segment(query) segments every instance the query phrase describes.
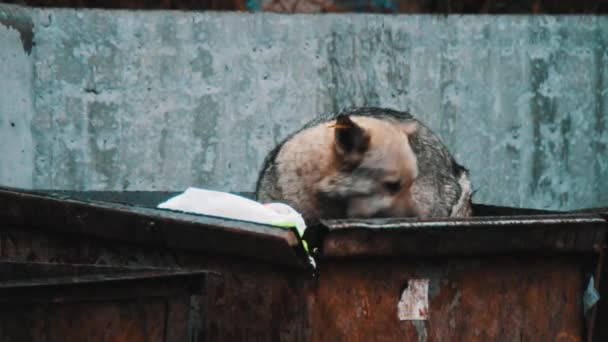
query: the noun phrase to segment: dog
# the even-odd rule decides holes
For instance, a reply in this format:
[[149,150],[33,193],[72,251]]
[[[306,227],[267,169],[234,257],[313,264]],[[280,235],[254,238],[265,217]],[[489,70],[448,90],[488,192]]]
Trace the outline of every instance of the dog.
[[472,216],[471,201],[472,191],[467,169],[456,162],[440,139],[427,127],[408,113],[382,108],[367,107],[353,109],[318,117],[290,136],[271,151],[265,159],[256,186],[256,198],[262,202],[283,202],[298,210],[306,221],[343,218],[414,217],[418,218],[441,217],[463,217]]

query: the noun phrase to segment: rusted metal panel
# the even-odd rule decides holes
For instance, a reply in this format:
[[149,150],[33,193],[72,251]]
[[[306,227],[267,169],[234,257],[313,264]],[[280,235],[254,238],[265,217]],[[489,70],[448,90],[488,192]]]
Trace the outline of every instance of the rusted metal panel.
[[164,341],[165,303],[163,299],[152,299],[142,303],[136,301],[122,302],[103,302],[79,303],[68,305],[49,305],[45,304],[15,307],[6,307],[0,308],[0,334],[4,341],[24,342],[35,341],[146,341]]
[[[53,271],[55,264],[46,264],[0,262],[0,271],[4,277],[11,279],[0,281],[0,302],[10,303],[51,302],[74,302],[92,300],[112,300],[133,297],[148,297],[172,295],[181,292],[199,292],[208,276],[219,276],[219,274],[201,270],[193,271],[166,269],[156,269],[122,268],[115,270],[111,267],[95,267],[76,265],[59,265],[62,270],[70,267],[74,270],[73,274],[67,274],[63,276],[51,275],[46,275],[43,270]],[[78,274],[83,266],[92,274]]]
[[329,230],[323,238],[322,257],[353,256],[406,256],[421,257],[426,256],[479,255],[531,252],[598,252],[605,239],[605,221],[596,214],[561,214],[551,215],[500,217],[478,217],[463,219],[410,220],[398,219],[342,220],[328,220],[323,222]]
[[[247,240],[251,232],[246,229],[250,227],[269,229],[265,226],[222,220],[228,235],[224,240],[213,240],[218,245],[207,249],[208,244],[196,245],[197,241],[209,239],[210,222],[217,222],[210,218],[176,213],[165,213],[155,209],[136,206],[98,202],[105,194],[98,193],[92,198],[90,193],[78,195],[62,193],[49,195],[45,194],[34,195],[36,205],[48,205],[49,201],[57,201],[70,209],[58,205],[57,218],[48,217],[52,222],[50,227],[38,217],[30,221],[27,214],[14,215],[13,219],[0,219],[0,259],[26,262],[31,261],[61,263],[76,263],[130,266],[176,267],[187,269],[207,269],[222,272],[222,281],[208,282],[205,296],[193,296],[190,306],[198,308],[199,319],[188,323],[188,329],[202,341],[224,341],[277,340],[304,341],[310,327],[305,323],[306,315],[305,299],[302,295],[310,274],[307,262],[300,245],[284,247],[286,243],[262,234],[254,238],[271,240],[273,245]],[[169,215],[176,219],[166,223],[167,240],[185,239],[183,243],[147,240],[134,237],[127,232],[147,225],[148,220],[155,220],[157,215]],[[95,215],[102,223],[96,222],[90,214],[85,222],[76,224],[77,229],[65,229],[62,225],[74,225],[70,219],[63,216],[76,214],[81,205],[85,210],[111,208],[109,216]],[[128,213],[141,214],[144,220],[139,221],[126,219],[122,212],[115,211],[116,206]],[[156,200],[142,195],[135,203],[144,206],[153,206]],[[22,196],[17,196],[16,200],[27,213],[34,213],[27,203],[22,203]],[[117,194],[112,194],[114,200],[125,203],[134,200]],[[294,234],[292,230],[271,228],[273,233]],[[184,225],[190,224],[197,229],[188,230],[193,236],[184,233]],[[245,242],[252,243],[245,251],[237,249]],[[113,236],[103,230],[113,225]],[[14,217],[23,217],[23,222],[18,222]],[[14,197],[8,196],[7,203]]]
[[120,204],[101,202],[88,202],[63,198],[45,194],[39,194],[0,188],[0,218],[5,224],[15,226],[26,226],[32,228],[112,239],[145,245],[184,249],[210,253],[262,259],[271,262],[303,267],[308,267],[307,259],[296,230],[279,228],[265,225],[183,213]]
[[4,341],[189,341],[187,326],[192,309],[188,305],[191,294],[204,295],[205,282],[211,277],[217,277],[221,275],[204,271],[191,271],[164,269],[143,269],[123,267],[103,267],[88,265],[60,265],[37,263],[0,262],[0,273],[4,278],[0,284],[0,335]]
[[204,269],[222,273],[221,279],[210,279],[205,282],[204,295],[191,295],[189,306],[195,309],[197,320],[192,315],[186,327],[192,336],[197,336],[197,341],[309,341],[310,326],[308,322],[306,295],[311,277],[309,270],[256,259],[212,254],[180,249],[139,245],[115,240],[41,230],[3,226],[0,221],[0,259],[27,262],[76,263],[119,266],[177,268],[188,270]]
[[[366,220],[327,220],[321,242],[318,290],[315,297],[313,340],[326,341],[404,340],[423,341],[505,341],[520,340],[543,341],[581,341],[592,333],[594,318],[592,314],[585,320],[582,310],[583,293],[591,275],[601,276],[596,269],[601,251],[605,248],[606,222],[594,211],[583,213],[556,213],[536,212],[523,215],[475,217],[467,219],[401,220],[386,219]],[[413,280],[429,280],[430,309],[422,313],[428,320],[399,321],[397,309],[406,284]]]
[[[408,259],[339,259],[327,260],[321,264],[316,292],[311,296],[313,324],[311,340],[316,341],[581,341],[584,335],[584,323],[581,304],[583,277],[580,259],[573,257],[539,256],[514,257],[510,256],[481,258],[461,258],[430,260]],[[399,320],[397,306],[405,285],[412,279],[428,279],[430,307],[427,320]]]

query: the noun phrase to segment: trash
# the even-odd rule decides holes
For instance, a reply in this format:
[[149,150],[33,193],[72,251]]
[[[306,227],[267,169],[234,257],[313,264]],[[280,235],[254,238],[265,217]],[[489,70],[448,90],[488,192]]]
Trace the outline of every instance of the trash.
[[[246,221],[286,228],[296,228],[301,238],[307,225],[301,215],[294,209],[288,205],[283,203],[269,203],[263,204],[247,198],[229,193],[190,187],[185,192],[173,197],[157,206],[159,208],[230,219]],[[307,242],[302,240],[303,247],[307,253],[309,252]],[[314,267],[314,261],[311,262]]]
[[262,204],[244,197],[224,192],[215,191],[190,187],[184,192],[158,205],[158,208],[167,209],[199,214],[272,225],[277,227],[296,228],[301,236],[306,226],[303,219],[300,214],[288,205],[281,203],[274,203]]

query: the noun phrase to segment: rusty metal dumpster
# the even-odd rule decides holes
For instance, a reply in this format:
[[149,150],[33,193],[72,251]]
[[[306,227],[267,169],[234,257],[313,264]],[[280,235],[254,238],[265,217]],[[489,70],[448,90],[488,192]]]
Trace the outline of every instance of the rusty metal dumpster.
[[[531,340],[581,341],[601,338],[602,302],[585,312],[582,301],[593,275],[594,288],[600,286],[606,222],[599,213],[557,213],[476,205],[475,218],[442,220],[331,220],[310,229],[311,248],[317,264],[313,270],[296,231],[261,225],[154,209],[156,204],[168,197],[169,193],[36,192],[0,188],[0,293],[0,300],[22,307],[20,315],[3,314],[7,319],[29,330],[27,334],[0,323],[2,340],[73,340],[74,335],[85,340],[108,340],[151,341],[493,341]],[[126,277],[136,280],[97,283],[96,295],[131,304],[112,309],[90,296],[80,307],[83,313],[89,304],[91,320],[74,309],[52,308],[47,303],[57,303],[57,298],[80,297],[95,279]],[[25,283],[30,295],[43,301],[34,303],[10,293],[22,291]],[[104,324],[113,327],[114,338],[102,334]],[[78,270],[76,277],[66,283],[66,270]],[[128,296],[135,293],[146,293],[147,286],[155,296]],[[47,320],[31,320],[34,311]],[[19,275],[23,267],[29,269],[26,279]],[[116,292],[121,299],[105,296]],[[151,283],[150,274],[160,276]]]
[[[315,310],[314,340],[363,340],[496,341],[580,341],[585,334],[587,324],[583,315],[583,293],[588,282],[597,269],[597,254],[601,248],[604,237],[605,222],[595,215],[550,215],[531,217],[476,218],[464,220],[405,221],[401,220],[328,221],[329,232],[324,238]],[[403,297],[407,300],[424,300],[420,315],[400,317],[398,301]],[[414,281],[422,281],[428,284],[422,298],[407,298]]]
[[[99,194],[36,193],[4,189],[0,191],[0,260],[8,262],[94,265],[101,266],[169,269],[174,271],[212,271],[217,275],[206,280],[199,292],[190,294],[191,317],[200,317],[186,322],[188,329],[187,339],[165,337],[147,340],[172,341],[233,341],[306,340],[306,325],[304,290],[310,273],[307,269],[307,261],[298,236],[294,231],[253,224],[158,210],[147,207],[150,198],[156,198],[154,194],[120,194],[110,196],[112,203],[100,201]],[[111,311],[107,314],[119,316],[113,324],[125,328],[121,336],[130,336],[129,341],[146,341],[141,335],[128,333],[142,316],[119,314]],[[30,339],[22,339],[23,335],[4,335],[2,340],[45,341],[46,335],[29,335]],[[70,335],[51,336],[52,340],[70,340]],[[86,341],[107,340],[97,335],[89,335]],[[144,306],[153,298],[145,296],[141,301]],[[14,330],[4,330],[5,334],[18,333]],[[171,283],[178,280],[171,278],[166,280]],[[51,271],[43,275],[54,276]],[[58,334],[67,330],[54,330]],[[152,332],[145,336],[158,336]],[[124,204],[128,201],[139,205]],[[3,279],[10,280],[10,274]]]

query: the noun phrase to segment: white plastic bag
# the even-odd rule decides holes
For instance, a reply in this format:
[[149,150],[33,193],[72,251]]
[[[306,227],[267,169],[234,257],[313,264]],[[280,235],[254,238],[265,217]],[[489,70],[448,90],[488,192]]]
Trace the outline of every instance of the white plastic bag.
[[158,205],[158,208],[167,209],[212,216],[246,221],[272,225],[282,227],[296,227],[301,237],[306,226],[302,216],[295,210],[286,204],[280,203],[274,203],[262,204],[244,197],[224,192],[215,191],[190,187],[184,192]]

